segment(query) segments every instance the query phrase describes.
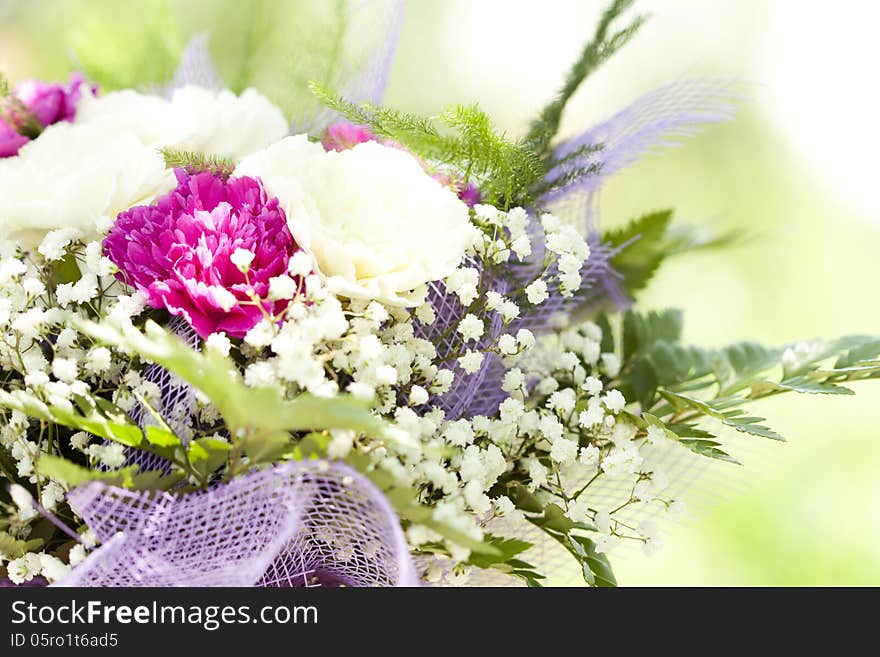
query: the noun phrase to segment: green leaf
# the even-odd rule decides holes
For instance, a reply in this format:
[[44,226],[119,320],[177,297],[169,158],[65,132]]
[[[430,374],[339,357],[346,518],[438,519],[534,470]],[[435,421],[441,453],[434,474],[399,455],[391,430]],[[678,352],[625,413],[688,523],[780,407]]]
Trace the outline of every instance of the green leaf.
[[130,466],[114,471],[105,471],[89,469],[62,458],[49,454],[42,454],[35,463],[36,470],[40,475],[61,481],[71,486],[75,486],[94,481],[100,481],[112,485],[130,488],[133,484],[133,478],[138,469],[138,466]]
[[575,527],[575,523],[565,515],[563,509],[555,504],[552,503],[545,506],[543,512],[543,517],[535,522],[544,528],[561,532],[567,532]]
[[625,356],[635,355],[642,350],[650,348],[660,341],[668,343],[676,342],[680,339],[683,326],[683,312],[678,309],[669,309],[661,311],[653,311],[643,314],[629,309],[624,315],[623,326],[623,350]]
[[601,352],[606,353],[615,353],[615,340],[614,331],[607,314],[601,312],[596,321],[597,326],[601,329],[602,335],[600,346]]
[[698,439],[680,439],[679,442],[693,452],[699,455],[740,465],[742,464],[721,449],[720,450],[721,443],[712,440]]
[[133,477],[131,486],[134,490],[153,491],[169,491],[175,486],[183,480],[185,476],[183,472],[179,470],[174,471],[168,474],[160,470],[138,473]]
[[144,439],[141,429],[137,425],[112,421],[93,408],[85,415],[79,414],[77,410],[47,405],[24,391],[8,392],[0,389],[0,407],[20,411],[32,417],[93,434],[129,447],[141,447]]
[[[521,553],[531,548],[533,544],[519,539],[499,537],[488,535],[484,537],[484,542],[497,550],[496,554],[476,553],[472,553],[466,563],[482,568],[489,568],[499,564],[506,564],[510,565],[516,555]],[[523,561],[518,564],[528,566]]]
[[544,108],[530,127],[527,138],[534,146],[539,155],[546,158],[551,152],[551,143],[558,132],[564,110],[568,102],[583,82],[627,43],[637,32],[646,20],[645,16],[637,16],[622,29],[615,31],[611,28],[617,21],[633,4],[633,0],[614,0],[603,12],[592,39],[585,45],[579,57],[570,70],[560,91]]
[[671,431],[677,436],[681,438],[703,438],[712,439],[716,437],[715,435],[696,426],[696,424],[690,423],[672,423],[666,425],[666,428]]
[[[632,393],[629,398],[634,397],[640,404],[644,408],[648,408],[652,405],[655,398],[659,381],[655,368],[649,359],[639,359],[633,365],[628,374],[628,383]],[[627,396],[624,391],[624,396]]]
[[508,496],[517,508],[528,513],[543,513],[544,509],[544,505],[524,486],[518,484],[509,488]]
[[674,441],[679,441],[679,435],[675,433],[675,432],[657,417],[647,412],[642,412],[642,418],[645,422],[646,426],[654,426],[658,427],[664,431],[667,437]]
[[144,334],[136,330],[122,331],[114,327],[94,323],[71,317],[70,322],[80,331],[100,342],[133,351],[146,360],[160,365],[205,394],[222,415],[232,435],[245,435],[249,429],[270,432],[328,429],[350,429],[374,438],[392,440],[386,424],[371,413],[367,404],[345,394],[327,399],[305,394],[287,400],[276,387],[247,387],[236,365],[231,359],[215,350],[198,351],[190,347],[175,335],[151,321],[147,321]]
[[382,489],[394,509],[401,518],[414,523],[422,525],[434,531],[450,541],[479,554],[487,555],[493,557],[499,554],[498,549],[481,540],[476,539],[445,522],[437,520],[434,516],[434,509],[418,503],[414,490],[399,487]]
[[659,389],[659,394],[669,402],[676,412],[688,410],[696,411],[704,415],[724,420],[725,416],[723,412],[715,408],[708,403],[692,397],[682,394],[663,389]]
[[270,433],[259,433],[246,436],[242,441],[243,449],[250,462],[255,463],[273,462],[279,459],[289,448],[291,444],[291,437],[289,433],[285,432],[272,432]]
[[152,425],[148,425],[144,430],[147,442],[158,447],[176,447],[181,445],[181,441],[174,433],[159,427]]
[[187,451],[187,456],[192,467],[202,478],[206,479],[223,465],[224,465],[232,446],[227,442],[213,437],[202,437],[191,442]]
[[669,252],[665,247],[665,237],[673,215],[672,210],[664,210],[644,215],[632,221],[624,227],[604,234],[603,241],[614,247],[625,247],[610,260],[615,270],[622,275],[627,290],[630,295],[644,288],[651,279]]
[[23,540],[17,539],[5,532],[0,531],[0,554],[4,555],[6,559],[10,560],[22,557],[27,553],[37,551],[45,542],[41,539]]
[[732,417],[727,417],[722,421],[725,425],[730,426],[740,432],[784,442],[785,438],[768,427],[761,424],[766,419],[759,417],[741,416],[737,415]]
[[74,253],[69,252],[61,259],[53,262],[50,266],[50,284],[53,289],[62,284],[78,282],[82,275]]
[[595,542],[588,538],[569,533],[565,537],[565,545],[574,556],[578,559],[582,566],[582,572],[584,579],[590,586],[601,587],[616,587],[617,583],[607,556],[603,553],[597,551]]
[[[652,366],[657,375],[658,385],[691,388],[704,387],[711,384],[711,380],[705,378],[717,371],[718,364],[713,357],[714,352],[694,347],[671,343],[665,340],[658,340],[649,347],[638,360],[647,360]],[[703,380],[701,386],[696,384]]]
[[880,340],[870,340],[862,344],[849,350],[838,358],[834,365],[834,369],[840,369],[849,368],[866,361],[871,361],[880,357]]
[[726,358],[733,372],[726,380],[719,380],[723,394],[729,394],[743,388],[748,387],[754,377],[780,364],[784,349],[768,348],[754,342],[741,342],[721,349],[721,355]]
[[823,394],[852,395],[856,393],[852,390],[842,386],[813,380],[803,376],[794,377],[778,382],[763,380],[753,382],[750,386],[753,395],[757,396],[763,394],[768,391],[791,391],[800,393],[815,394]]
[[331,437],[326,433],[320,432],[310,432],[300,439],[296,446],[290,452],[290,457],[294,460],[307,460],[313,458],[322,458],[326,456],[328,445]]

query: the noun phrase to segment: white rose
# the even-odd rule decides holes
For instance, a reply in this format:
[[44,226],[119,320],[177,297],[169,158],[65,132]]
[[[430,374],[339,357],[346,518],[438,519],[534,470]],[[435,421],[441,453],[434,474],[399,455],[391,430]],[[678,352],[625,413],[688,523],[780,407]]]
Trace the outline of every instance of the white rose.
[[303,248],[311,253],[319,270],[338,294],[350,298],[373,299],[397,306],[417,306],[424,300],[424,284],[444,278],[456,269],[473,238],[468,209],[452,192],[430,177],[414,157],[401,150],[369,142],[341,152],[327,151],[300,135],[287,138],[243,160],[234,173],[259,177],[270,194],[278,197],[286,213],[292,234]]
[[0,160],[0,238],[17,242],[22,248],[29,249],[38,245],[47,232],[62,228],[76,229],[86,237],[95,235],[121,212],[135,205],[149,203],[157,196],[173,188],[176,183],[172,172],[167,170],[160,155],[131,135],[108,132],[95,127],[59,123],[49,127],[35,140],[24,146],[17,156]]
[[187,150],[237,159],[270,145],[288,134],[288,125],[281,111],[264,96],[254,89],[247,89],[239,97],[228,90],[216,91],[196,86],[188,86],[175,91],[170,100],[129,90],[113,92],[104,96],[84,98],[78,107],[76,122],[80,124],[99,124],[107,130],[130,132],[136,135],[147,145]]

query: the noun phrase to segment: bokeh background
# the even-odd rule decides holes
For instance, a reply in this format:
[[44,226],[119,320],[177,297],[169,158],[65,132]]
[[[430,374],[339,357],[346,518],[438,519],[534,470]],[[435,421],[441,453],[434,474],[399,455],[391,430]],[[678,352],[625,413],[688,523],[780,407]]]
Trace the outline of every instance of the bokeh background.
[[[876,83],[880,44],[874,35],[880,4],[853,0],[639,0],[637,9],[654,15],[639,37],[582,88],[565,116],[564,132],[572,135],[661,83],[684,77],[718,76],[743,80],[748,97],[734,122],[713,127],[680,148],[647,158],[612,181],[600,198],[603,224],[610,227],[648,210],[674,206],[680,218],[716,231],[744,227],[754,238],[734,249],[685,256],[669,263],[640,300],[644,307],[680,306],[687,311],[687,338],[712,346],[749,337],[772,343],[843,334],[880,332],[880,308],[876,292],[880,271],[880,202],[877,198],[880,92]],[[737,487],[718,498],[694,499],[690,520],[666,537],[666,548],[650,559],[628,554],[615,563],[619,582],[625,585],[880,585],[880,385],[859,384],[857,397],[797,397],[765,401],[759,408],[790,443],[751,445],[741,455],[745,468],[732,467],[723,477]],[[14,81],[30,77],[63,78],[73,67],[105,67],[99,74],[111,84],[167,79],[189,35],[207,29],[212,33],[212,48],[225,79],[233,86],[264,81],[281,101],[292,101],[305,73],[320,66],[320,53],[332,40],[319,25],[338,0],[257,1],[203,0],[0,0],[0,68]],[[510,133],[519,133],[557,87],[593,27],[603,3],[596,0],[410,0],[386,100],[401,109],[432,114],[455,102],[478,102]],[[290,84],[278,84],[281,70]]]

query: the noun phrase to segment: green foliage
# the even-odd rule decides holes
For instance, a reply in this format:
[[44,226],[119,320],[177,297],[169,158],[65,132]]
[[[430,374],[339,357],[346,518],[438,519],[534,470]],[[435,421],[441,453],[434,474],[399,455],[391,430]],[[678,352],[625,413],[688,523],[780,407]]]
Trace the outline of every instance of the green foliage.
[[[39,420],[81,431],[118,443],[126,447],[143,450],[169,460],[184,473],[203,485],[207,484],[210,472],[200,471],[194,467],[191,456],[195,443],[187,449],[177,437],[165,426],[149,426],[144,430],[129,421],[122,411],[106,400],[90,397],[75,397],[76,405],[72,408],[49,406],[28,394],[0,391],[0,407],[19,411]],[[52,461],[54,457],[50,456],[45,467],[62,468],[63,475],[58,473],[58,478],[67,481],[69,476],[73,482],[78,477],[86,477],[89,470],[77,474],[77,467],[73,462],[64,467]],[[134,479],[134,471],[124,471],[118,474],[118,485],[132,487],[140,484]],[[142,478],[142,483],[150,480]]]
[[621,250],[611,260],[611,264],[622,277],[627,293],[632,297],[647,285],[666,258],[684,253],[727,246],[741,241],[742,237],[739,233],[731,232],[710,236],[702,234],[692,226],[672,223],[673,210],[663,210],[647,214],[632,221],[623,227],[606,232],[603,236],[603,241]]
[[532,547],[531,543],[517,539],[491,536],[486,537],[485,542],[497,550],[497,554],[491,555],[483,553],[472,553],[466,564],[485,569],[494,569],[522,580],[530,587],[542,587],[541,580],[546,579],[544,575],[538,573],[533,565],[516,557]]
[[602,237],[604,241],[615,247],[621,248],[620,252],[612,258],[611,264],[622,277],[627,291],[631,295],[644,288],[651,279],[662,262],[668,254],[664,248],[664,242],[673,214],[670,209],[645,215],[631,222],[624,227],[607,233]]
[[181,481],[184,476],[182,472],[175,472],[168,474],[158,471],[138,472],[138,466],[128,466],[117,470],[105,471],[89,468],[76,464],[66,459],[48,454],[42,454],[36,463],[36,470],[41,476],[48,477],[63,482],[72,487],[92,482],[101,482],[109,485],[140,490],[168,490]]
[[532,124],[527,136],[527,140],[542,159],[550,158],[551,151],[551,143],[558,132],[563,112],[568,102],[583,82],[627,43],[637,32],[645,22],[646,17],[638,16],[622,29],[613,32],[612,26],[633,4],[635,0],[615,0],[603,13],[592,40],[586,44],[579,58],[571,68],[559,93],[541,112],[539,116]]
[[[850,336],[822,345],[809,347],[805,356],[798,348],[770,348],[751,342],[742,342],[715,350],[681,344],[682,314],[677,310],[643,313],[630,310],[623,315],[621,338],[616,345],[610,319],[603,315],[598,320],[604,331],[603,350],[615,350],[623,357],[618,387],[628,399],[639,401],[642,414],[630,418],[643,430],[652,425],[662,428],[668,436],[698,454],[725,461],[736,462],[722,447],[715,434],[702,428],[701,423],[708,420],[742,433],[775,440],[784,440],[782,436],[764,424],[764,418],[747,413],[743,408],[753,401],[785,392],[812,394],[851,395],[853,390],[840,384],[850,381],[880,377],[880,339],[864,336]],[[827,364],[832,359],[836,359],[833,367]]]
[[6,76],[0,70],[0,99],[4,98],[11,93],[11,86]]
[[285,115],[299,123],[300,118],[319,114],[322,105],[308,92],[309,81],[316,80],[328,88],[341,88],[371,62],[375,48],[384,46],[377,40],[386,36],[378,31],[362,29],[365,21],[369,21],[373,3],[364,3],[359,0],[329,0],[318,2],[311,0],[250,0],[246,2],[231,0],[177,0],[176,9],[182,23],[191,31],[206,32],[211,35],[211,54],[218,71],[234,92],[239,93],[249,87],[257,88],[281,108]]
[[105,471],[83,467],[60,457],[49,454],[42,454],[36,462],[36,470],[41,476],[54,478],[71,486],[75,486],[94,481],[101,481],[113,486],[132,487],[134,475],[137,471],[137,466],[130,466],[119,470]]
[[497,557],[501,553],[498,548],[473,537],[444,521],[437,519],[434,515],[434,509],[420,503],[416,489],[400,485],[391,474],[384,470],[370,467],[370,457],[363,453],[352,452],[347,459],[347,463],[369,479],[386,497],[397,514],[403,521],[422,525],[432,530],[441,536],[475,553],[489,557]]
[[[596,544],[590,539],[582,534],[583,531],[597,531],[593,525],[575,522],[569,519],[558,505],[550,503],[544,506],[539,515],[526,515],[528,520],[562,545],[579,563],[584,580],[589,586],[602,587],[616,587],[617,583],[608,558],[596,550]],[[518,506],[522,501],[523,488],[517,492],[514,498]],[[526,505],[533,509],[537,507],[527,502]]]
[[703,439],[691,439],[681,438],[679,442],[693,452],[700,455],[715,459],[729,462],[735,464],[741,463],[721,449],[721,443],[713,440]]
[[464,176],[465,182],[476,179],[485,200],[503,209],[508,209],[517,205],[527,206],[534,198],[534,188],[544,176],[545,169],[531,147],[521,140],[514,140],[496,130],[487,114],[476,106],[457,106],[446,111],[434,120],[367,103],[352,103],[314,82],[311,87],[314,94],[330,108],[356,124],[369,127],[377,136],[400,143],[429,162],[439,162],[449,166]]
[[17,410],[33,418],[87,432],[99,437],[116,442],[128,447],[139,447],[145,440],[139,427],[128,422],[121,410],[117,416],[111,412],[106,412],[96,404],[94,400],[78,397],[76,406],[70,409],[57,406],[48,406],[34,397],[23,394],[14,394],[0,389],[0,408]]
[[190,151],[167,148],[158,149],[168,168],[181,168],[192,174],[205,171],[212,173],[223,178],[227,178],[232,175],[235,165],[232,161],[217,155],[208,155]]
[[[71,52],[76,66],[82,70],[91,81],[98,83],[104,92],[117,89],[141,87],[145,85],[163,83],[171,79],[176,68],[184,45],[184,39],[170,0],[144,0],[144,10],[139,15],[139,20],[112,20],[102,11],[82,12],[83,21],[72,27],[69,40]],[[111,13],[115,8],[111,6],[107,10]]]
[[304,394],[287,400],[279,389],[272,387],[247,387],[237,367],[230,358],[212,350],[199,351],[190,347],[173,334],[151,321],[146,324],[145,333],[134,330],[124,332],[112,327],[82,320],[72,319],[73,323],[79,331],[102,343],[125,349],[135,353],[144,359],[160,365],[203,393],[220,412],[231,434],[235,436],[265,436],[266,440],[282,431],[304,431],[316,429],[351,429],[377,439],[391,439],[384,423],[373,415],[366,404],[344,394],[328,400]]
[[29,552],[37,551],[45,542],[41,539],[23,540],[17,539],[11,536],[6,532],[0,531],[0,554],[3,554],[6,559],[10,560],[18,558]]
[[[154,323],[148,323],[146,335],[136,330],[123,331],[80,319],[70,319],[80,331],[98,341],[136,353],[143,358],[159,364],[205,394],[220,412],[233,439],[230,443],[210,437],[199,438],[186,445],[172,431],[161,416],[142,398],[141,403],[152,416],[155,423],[142,429],[131,422],[119,408],[101,398],[76,397],[73,408],[50,406],[23,392],[11,393],[0,389],[0,407],[17,410],[37,419],[78,430],[168,459],[194,483],[205,487],[216,472],[225,466],[224,476],[229,479],[243,469],[274,461],[287,455],[294,442],[290,432],[335,429],[355,430],[377,440],[393,440],[383,422],[371,414],[366,404],[345,396],[325,400],[304,394],[288,400],[276,388],[250,388],[246,386],[236,365],[227,357],[210,350],[197,351]],[[89,471],[66,461],[53,461],[51,456],[42,467],[53,469],[53,475],[72,484],[85,480]],[[119,485],[131,487],[158,481],[153,473],[139,480],[132,469],[114,473],[104,473]]]

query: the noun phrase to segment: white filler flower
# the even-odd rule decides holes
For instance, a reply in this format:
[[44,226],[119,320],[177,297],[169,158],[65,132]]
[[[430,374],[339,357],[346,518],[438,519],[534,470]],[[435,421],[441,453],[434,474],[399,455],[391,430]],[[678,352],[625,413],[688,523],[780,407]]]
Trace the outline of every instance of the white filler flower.
[[75,121],[79,124],[99,124],[109,131],[132,132],[145,144],[155,147],[167,147],[238,159],[272,144],[288,134],[288,125],[281,111],[264,96],[254,89],[247,89],[239,97],[228,90],[216,91],[196,86],[187,86],[174,92],[170,100],[129,90],[113,92],[104,96],[84,98],[79,105]]
[[94,127],[59,123],[49,127],[35,140],[23,147],[17,156],[0,160],[0,240],[11,240],[28,249],[39,245],[46,233],[58,229],[72,229],[84,237],[97,235],[121,212],[132,206],[151,202],[157,196],[173,188],[175,181],[171,171],[167,171],[160,155],[130,134],[120,134]]
[[426,283],[444,278],[453,272],[460,263],[467,248],[474,240],[467,207],[450,191],[426,174],[414,157],[403,151],[370,141],[343,152],[325,152],[322,147],[300,135],[288,138],[242,161],[234,173],[260,177],[270,194],[278,197],[287,214],[291,231],[298,243],[312,254],[320,271],[337,294],[351,298],[374,299],[396,306],[417,306],[424,301]]

